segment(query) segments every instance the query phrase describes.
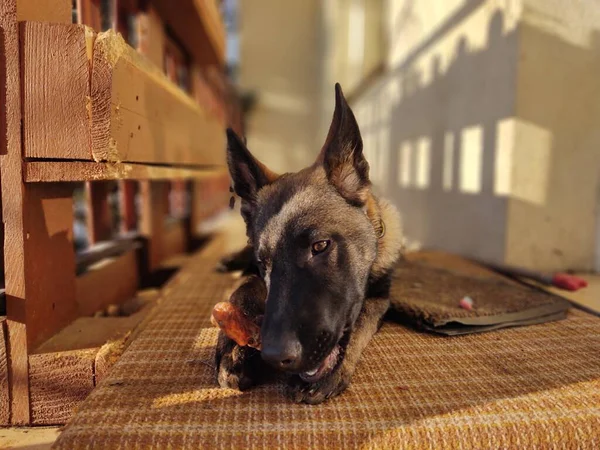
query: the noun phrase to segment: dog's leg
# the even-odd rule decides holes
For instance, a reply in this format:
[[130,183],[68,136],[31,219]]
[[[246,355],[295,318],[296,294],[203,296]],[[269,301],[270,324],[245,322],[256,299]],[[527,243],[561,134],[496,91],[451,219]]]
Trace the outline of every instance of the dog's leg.
[[383,317],[389,308],[390,302],[388,298],[367,298],[358,318],[346,349],[344,360],[333,372],[313,383],[306,383],[297,376],[291,377],[288,393],[294,401],[312,404],[318,404],[344,391],[348,386],[364,349],[381,325]]
[[[220,331],[216,349],[215,360],[217,371],[217,379],[220,387],[236,389],[243,391],[266,380],[271,370],[261,358],[260,351],[250,347],[240,346]],[[264,313],[266,294],[266,287],[263,280],[255,275],[245,278],[230,296],[229,301],[243,312],[248,318],[255,318]]]
[[217,265],[216,270],[220,272],[229,272],[241,270],[245,270],[253,264],[253,250],[251,246],[246,246],[241,250],[227,255],[222,258]]
[[231,339],[219,332],[215,358],[217,373],[217,381],[221,387],[243,391],[263,382],[270,370],[263,361],[259,351],[250,347],[242,347],[238,345]]

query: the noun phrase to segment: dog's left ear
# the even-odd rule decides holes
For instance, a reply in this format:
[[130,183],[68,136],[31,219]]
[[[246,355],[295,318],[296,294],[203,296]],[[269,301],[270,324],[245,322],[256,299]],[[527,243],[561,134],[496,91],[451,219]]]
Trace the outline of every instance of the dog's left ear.
[[324,145],[317,160],[324,168],[329,181],[348,202],[356,206],[365,206],[370,186],[369,173],[369,165],[364,156],[362,139],[355,117],[343,94],[340,84],[336,83],[335,87],[336,101],[332,122]]

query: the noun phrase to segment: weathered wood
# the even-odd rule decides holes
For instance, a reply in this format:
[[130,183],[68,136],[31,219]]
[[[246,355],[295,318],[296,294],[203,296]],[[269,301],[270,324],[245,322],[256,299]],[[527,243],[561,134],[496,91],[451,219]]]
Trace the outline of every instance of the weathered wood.
[[135,250],[130,250],[117,257],[99,262],[96,267],[92,267],[85,273],[77,278],[76,283],[77,300],[79,316],[88,316],[109,305],[122,303],[134,297],[139,285],[138,268]]
[[90,159],[89,75],[90,59],[86,44],[94,39],[94,33],[85,26],[28,22],[23,22],[21,26],[23,85],[23,133],[25,156],[33,158],[52,158],[58,155],[63,158],[78,159]]
[[6,330],[6,317],[0,317],[0,426],[10,424],[10,401],[8,379],[8,372]]
[[172,30],[175,35],[191,55],[193,60],[201,64],[215,64],[223,66],[225,62],[225,29],[217,6],[217,2],[201,0],[179,0],[176,9],[169,0],[153,0],[152,3],[161,17]]
[[179,179],[204,179],[228,173],[225,167],[194,168],[161,166],[132,163],[110,163],[87,161],[31,161],[24,164],[24,178],[27,183],[48,182],[69,182],[92,181],[125,179],[130,180],[156,180]]
[[94,367],[95,359],[98,349],[87,349],[59,352],[33,354],[29,356],[29,364],[31,403],[31,424],[36,425],[61,425],[67,422],[70,418],[74,409],[87,397],[94,387]]
[[94,44],[91,89],[92,121],[92,153],[95,161],[120,161],[180,164],[225,165],[225,139],[222,125],[165,77],[153,64],[126,44],[120,36],[111,31],[98,34]]

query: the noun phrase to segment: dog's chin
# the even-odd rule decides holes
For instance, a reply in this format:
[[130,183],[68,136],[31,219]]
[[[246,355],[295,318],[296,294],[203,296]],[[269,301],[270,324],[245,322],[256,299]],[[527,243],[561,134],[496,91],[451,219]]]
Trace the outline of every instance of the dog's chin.
[[298,374],[302,380],[308,383],[313,383],[318,381],[339,367],[343,361],[350,336],[350,331],[348,328],[330,352],[320,363],[317,367],[309,371],[306,371]]

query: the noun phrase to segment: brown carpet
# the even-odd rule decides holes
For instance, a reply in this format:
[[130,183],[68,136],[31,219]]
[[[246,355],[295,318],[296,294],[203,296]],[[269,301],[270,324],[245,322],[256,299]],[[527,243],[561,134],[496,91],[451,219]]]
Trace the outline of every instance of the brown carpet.
[[451,338],[419,333],[395,324],[386,324],[367,349],[350,388],[341,396],[319,406],[291,404],[282,394],[280,385],[269,385],[244,393],[217,388],[214,378],[213,355],[217,330],[207,327],[210,309],[231,283],[231,277],[210,271],[221,249],[217,241],[188,265],[166,289],[163,299],[106,380],[88,398],[57,441],[56,448],[68,449],[89,448],[125,449],[138,448],[347,448],[600,448],[600,319],[575,310],[564,321]]

